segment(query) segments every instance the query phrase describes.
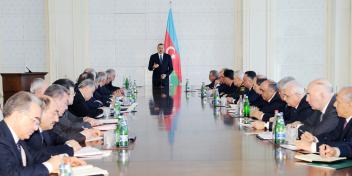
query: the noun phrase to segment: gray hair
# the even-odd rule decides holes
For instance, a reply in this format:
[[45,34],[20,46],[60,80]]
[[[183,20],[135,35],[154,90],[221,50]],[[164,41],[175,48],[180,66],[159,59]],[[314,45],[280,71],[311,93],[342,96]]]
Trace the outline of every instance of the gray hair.
[[98,72],[96,76],[96,80],[95,78],[96,83],[99,83],[105,79],[107,79],[107,74],[104,72]]
[[234,78],[238,77],[239,78],[242,80],[243,80],[244,75],[243,71],[239,70],[238,70],[234,72]]
[[90,79],[86,79],[82,81],[78,86],[78,88],[83,88],[89,86],[87,87],[95,88],[95,86],[94,81],[93,81]]
[[34,103],[41,107],[41,109],[43,104],[41,100],[34,95],[28,92],[22,91],[20,91],[9,98],[6,102],[3,109],[3,114],[5,118],[9,116],[14,112],[16,111],[21,112],[28,112],[30,108],[30,104],[33,103]]
[[343,94],[342,98],[343,98],[345,102],[352,102],[352,86],[346,86],[348,87],[343,87],[339,92],[339,93],[343,92]]
[[116,74],[116,71],[113,69],[110,69],[106,70],[106,73],[108,77],[114,74]]
[[213,75],[217,80],[219,76],[219,74],[217,70],[211,70],[209,74]]
[[44,79],[40,78],[36,78],[32,80],[30,87],[30,92],[33,94],[35,94],[38,89],[40,89],[45,83]]
[[45,92],[44,95],[46,95],[52,98],[53,98],[57,99],[56,98],[60,99],[66,95],[66,94],[69,95],[69,90],[63,86],[61,85],[56,84],[52,84],[52,86],[51,84]]
[[268,88],[275,91],[276,93],[278,90],[278,86],[276,82],[272,80],[267,80],[263,82],[263,83],[267,82],[268,86]]
[[285,89],[292,88],[292,91],[296,94],[300,95],[304,95],[305,93],[304,87],[297,81],[295,80],[291,80],[293,81],[290,81],[281,88]]
[[333,87],[331,83],[326,79],[316,79],[309,83],[309,86],[316,85],[322,86],[327,92],[332,94],[334,91],[333,92]]
[[289,82],[295,80],[295,78],[291,76],[289,76],[282,78],[278,83],[278,89],[284,89],[284,86]]

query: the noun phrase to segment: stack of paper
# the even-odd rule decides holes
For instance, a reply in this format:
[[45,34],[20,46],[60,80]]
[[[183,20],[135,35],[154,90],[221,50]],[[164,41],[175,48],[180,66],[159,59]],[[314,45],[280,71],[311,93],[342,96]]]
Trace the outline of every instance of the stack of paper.
[[101,140],[104,138],[100,136],[97,137],[93,137],[85,140],[85,142],[88,142]]
[[93,127],[95,129],[97,129],[101,131],[115,130],[116,128],[116,124],[104,124],[106,125],[101,125]]
[[101,124],[114,124],[118,123],[118,119],[110,118],[108,119],[100,119],[97,121]]
[[267,132],[269,131],[265,132],[264,132],[257,134],[257,138],[264,140],[269,140],[273,139],[273,135],[272,132]]
[[107,156],[109,156],[111,154],[111,150],[105,150],[107,151],[100,150],[96,148],[88,146],[89,147],[84,147],[80,150],[76,152],[75,152],[74,156],[80,158],[89,158],[87,159],[92,158],[101,158]]
[[285,144],[283,144],[279,145],[283,148],[295,151],[299,150],[295,145]]
[[320,155],[314,154],[305,154],[300,155],[295,155],[295,158],[303,161],[310,162],[326,162],[328,163],[346,159],[346,157],[321,157]]
[[86,166],[82,166],[74,167],[72,168],[73,176],[81,176],[98,175],[107,175],[109,174],[107,170],[104,170],[100,168],[92,166],[93,165],[84,165]]

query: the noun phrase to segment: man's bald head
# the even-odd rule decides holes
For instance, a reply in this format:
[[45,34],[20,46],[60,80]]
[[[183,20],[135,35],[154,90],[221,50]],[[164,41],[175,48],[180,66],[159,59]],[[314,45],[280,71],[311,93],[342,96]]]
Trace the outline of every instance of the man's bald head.
[[328,80],[324,79],[318,79],[309,83],[308,87],[307,88],[307,99],[308,103],[313,107],[311,108],[322,111],[324,108],[330,101],[333,95],[333,89],[332,85]]
[[345,87],[340,90],[337,95],[336,100],[334,104],[334,105],[336,108],[337,112],[340,117],[347,118],[352,117],[352,88],[350,85],[349,87]]

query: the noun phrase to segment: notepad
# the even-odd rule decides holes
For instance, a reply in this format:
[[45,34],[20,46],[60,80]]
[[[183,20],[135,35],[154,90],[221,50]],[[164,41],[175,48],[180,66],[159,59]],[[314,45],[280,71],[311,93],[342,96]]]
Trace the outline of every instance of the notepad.
[[99,119],[98,122],[102,124],[114,124],[118,123],[118,119]]
[[308,162],[322,162],[329,163],[338,161],[342,160],[346,160],[346,157],[321,157],[320,155],[314,154],[305,154],[301,155],[295,155],[295,157],[296,159]]
[[96,148],[88,146],[89,147],[84,147],[82,148],[78,151],[74,153],[74,156],[77,157],[86,157],[99,155],[103,155],[104,153],[100,150]]
[[92,127],[95,129],[101,130],[102,131],[115,130],[116,129],[116,125],[114,124],[105,124],[107,125],[103,125]]
[[109,174],[107,170],[104,170],[100,168],[96,167],[92,165],[85,165],[83,166],[73,167],[72,170],[73,176],[80,176],[97,175],[107,175]]
[[272,132],[263,132],[261,133],[260,133],[256,135],[257,137],[258,138],[262,140],[272,140],[273,138]]
[[294,145],[286,144],[284,144],[279,145],[283,148],[295,151],[296,151],[300,150]]
[[98,137],[93,137],[85,140],[85,142],[88,142],[101,140],[104,138],[100,136]]

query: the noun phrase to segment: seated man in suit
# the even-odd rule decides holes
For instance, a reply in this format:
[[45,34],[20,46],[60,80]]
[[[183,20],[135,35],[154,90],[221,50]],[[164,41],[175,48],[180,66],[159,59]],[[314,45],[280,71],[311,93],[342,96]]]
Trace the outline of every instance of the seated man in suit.
[[283,112],[286,102],[282,101],[278,93],[278,88],[276,82],[275,82],[271,80],[265,80],[260,86],[260,88],[262,92],[262,99],[266,101],[262,108],[258,109],[260,110],[255,109],[251,109],[250,116],[262,121],[266,122],[270,121],[268,120],[275,115],[275,110],[278,110],[279,112]]
[[215,70],[211,70],[209,73],[209,80],[211,83],[205,86],[208,87],[210,89],[214,89],[217,83],[215,82],[218,82],[219,76],[218,72]]
[[294,107],[289,106],[284,99],[284,93],[286,84],[287,84],[292,81],[296,79],[290,76],[288,76],[283,78],[278,82],[278,86],[279,92],[278,90],[281,100],[282,100],[286,103],[285,107],[283,111],[283,116],[286,123],[287,121],[287,119],[291,119],[291,115],[290,113],[294,111]]
[[[315,112],[311,107],[306,100],[305,91],[304,92],[304,87],[296,81],[290,81],[283,87],[284,91],[282,92],[284,99],[288,106],[292,108],[289,119],[288,119],[284,117],[285,123],[285,124],[296,123],[303,123],[304,120],[314,114]],[[264,129],[265,127],[270,130],[272,129],[272,122],[268,123],[270,122],[265,123],[261,121],[256,121],[253,123],[253,127],[257,129]]]
[[106,84],[107,78],[107,74],[106,76],[105,72],[98,72],[96,77],[95,79],[96,89],[94,92],[93,97],[103,103],[104,106],[108,107],[110,104],[110,99],[112,95],[112,92],[105,86]]
[[86,79],[79,83],[76,90],[74,99],[73,104],[68,107],[69,111],[75,115],[79,117],[86,117],[86,116],[94,118],[98,118],[98,115],[102,114],[103,110],[100,108],[89,108],[87,104],[87,100],[88,101],[93,97],[93,93],[95,90],[95,86],[94,81],[90,80],[91,79]]
[[81,147],[76,141],[72,140],[66,141],[65,144],[59,145],[50,145],[54,142],[51,141],[50,133],[48,133],[59,120],[59,113],[58,106],[54,100],[48,96],[43,95],[40,99],[42,100],[43,104],[42,108],[43,110],[41,120],[41,122],[38,130],[34,132],[26,142],[30,149],[30,151],[34,150],[35,151],[45,151],[49,153],[50,155],[65,154],[65,153],[69,155],[69,156],[73,156],[74,152],[74,151],[78,151]]
[[226,89],[224,89],[224,93],[223,96],[225,96],[233,94],[237,89],[237,88],[234,83],[234,71],[230,69],[225,69],[223,75],[224,75],[223,82],[226,86]]
[[254,102],[258,101],[258,98],[261,96],[255,92],[254,87],[255,82],[256,78],[256,72],[252,71],[246,71],[243,80],[243,85],[246,89],[246,91],[245,93],[248,97],[248,99],[251,106]]
[[[90,138],[100,133],[99,131],[95,129],[91,129],[92,127],[100,124],[96,119],[89,117],[78,117],[73,114],[66,109],[62,116],[59,119],[59,123],[56,123],[52,131],[61,137],[67,139],[73,139],[83,144],[85,142],[86,138]],[[69,90],[69,94],[68,105],[69,105],[73,104],[73,100],[75,95],[74,87],[74,83],[71,80],[67,79],[60,79],[54,82],[54,83],[62,86]]]
[[35,78],[31,83],[30,88],[30,92],[38,97],[43,96],[45,91],[48,87],[49,86],[47,82],[48,81],[46,81],[41,78]]
[[344,123],[343,130],[339,137],[338,141],[330,142],[329,142],[325,144],[318,143],[317,146],[319,146],[320,155],[322,156],[329,157],[335,156],[336,157],[345,157],[352,158],[352,120],[351,122],[352,116],[352,87],[350,86],[348,87],[342,88],[337,95],[334,105],[339,116],[339,117],[343,118]]
[[[43,102],[33,95],[27,92],[22,91],[15,94],[8,99],[4,107],[4,120],[0,122],[0,175],[16,176],[19,175],[29,175],[44,176],[49,175],[49,173],[57,172],[62,161],[62,157],[57,155],[53,156],[52,157],[45,152],[30,152],[27,145],[23,140],[28,139],[34,131],[38,130],[42,111],[41,107]],[[72,158],[72,164],[85,164],[85,162],[74,158]]]
[[226,94],[226,92],[225,92],[228,88],[228,87],[224,82],[224,77],[225,79],[224,72],[224,71],[229,69],[226,68],[224,68],[220,70],[219,73],[219,84],[217,85],[215,85],[215,89],[216,87],[221,97],[222,96]]
[[116,94],[117,96],[121,96],[121,93],[123,93],[121,89],[119,88],[121,87],[113,86],[113,84],[112,84],[116,77],[116,71],[113,69],[110,69],[106,70],[106,72],[107,78],[105,87],[110,91],[110,94]]
[[265,81],[268,79],[264,76],[262,75],[257,75],[255,79],[254,80],[253,89],[257,95],[259,97],[249,105],[254,106],[260,109],[265,103],[265,102],[262,97],[262,95],[261,97],[262,91],[260,89],[260,85]]
[[332,141],[336,141],[340,135],[342,131],[343,123],[341,119],[338,115],[334,106],[336,99],[334,95],[332,86],[330,82],[324,79],[313,80],[308,86],[307,93],[307,100],[313,109],[321,111],[307,118],[299,128],[299,135],[302,131],[304,133],[300,135],[301,140],[296,141],[296,144],[299,149],[308,150],[306,151],[316,152],[318,148],[317,147],[318,142],[322,143],[326,143]]
[[227,101],[231,103],[237,103],[238,99],[239,101],[240,96],[243,96],[247,91],[246,87],[243,84],[244,73],[242,71],[238,70],[234,72],[234,76],[233,85],[237,88],[232,93],[227,95]]

